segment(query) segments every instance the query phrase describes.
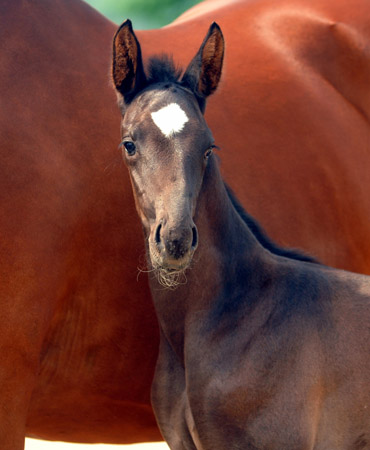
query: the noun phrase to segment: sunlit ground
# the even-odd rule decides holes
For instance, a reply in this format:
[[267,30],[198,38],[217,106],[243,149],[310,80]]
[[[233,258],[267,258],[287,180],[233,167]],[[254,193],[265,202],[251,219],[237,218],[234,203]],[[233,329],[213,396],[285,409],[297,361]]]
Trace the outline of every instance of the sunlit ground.
[[97,444],[91,445],[73,444],[69,444],[60,442],[56,442],[42,441],[31,439],[26,439],[25,450],[92,450],[112,450],[116,449],[125,450],[169,450],[168,446],[164,443],[139,444],[131,445],[123,446],[125,445],[105,445]]

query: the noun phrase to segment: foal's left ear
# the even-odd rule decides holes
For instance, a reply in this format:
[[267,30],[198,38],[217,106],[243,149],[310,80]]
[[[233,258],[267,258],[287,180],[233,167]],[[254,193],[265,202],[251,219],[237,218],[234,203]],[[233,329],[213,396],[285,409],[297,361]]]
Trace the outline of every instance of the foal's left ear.
[[113,39],[113,60],[112,71],[114,84],[117,90],[123,97],[125,104],[129,103],[138,92],[144,87],[146,79],[143,66],[140,44],[133,31],[131,20],[126,20],[118,29]]
[[215,21],[210,27],[206,36],[199,50],[187,68],[182,78],[182,83],[194,92],[198,100],[202,113],[205,109],[206,98],[214,92],[218,85],[221,75],[224,53],[224,41],[221,29]]

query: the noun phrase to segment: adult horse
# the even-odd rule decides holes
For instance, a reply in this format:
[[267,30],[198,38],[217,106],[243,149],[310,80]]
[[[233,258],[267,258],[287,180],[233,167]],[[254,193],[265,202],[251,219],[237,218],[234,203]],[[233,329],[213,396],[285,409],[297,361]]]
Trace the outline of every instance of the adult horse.
[[[158,347],[157,327],[144,274],[137,280],[137,262],[144,253],[129,182],[119,162],[116,100],[108,79],[114,25],[77,0],[59,0],[48,2],[5,1],[1,8],[0,97],[1,162],[0,169],[0,256],[1,345],[0,398],[0,448],[21,450],[24,434],[53,439],[92,442],[133,442],[160,439],[149,401],[149,390]],[[138,33],[145,56],[167,50],[169,41],[178,61],[187,63],[211,20],[220,22],[228,43],[224,80],[217,95],[211,100],[207,118],[220,148],[228,144],[223,160],[224,173],[233,188],[275,239],[286,245],[304,247],[328,264],[369,274],[369,164],[368,29],[368,7],[362,1],[244,1],[222,2],[213,0],[199,5],[168,28]]]

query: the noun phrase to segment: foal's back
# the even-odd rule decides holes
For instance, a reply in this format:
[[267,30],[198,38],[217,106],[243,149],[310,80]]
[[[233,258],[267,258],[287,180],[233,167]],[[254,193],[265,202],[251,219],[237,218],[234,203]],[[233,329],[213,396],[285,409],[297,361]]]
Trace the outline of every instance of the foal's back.
[[[210,345],[211,349],[219,355],[212,355],[212,364],[208,366],[208,375],[214,387],[206,391],[210,395],[204,401],[218,412],[214,429],[219,439],[232,435],[234,440],[230,448],[239,448],[238,444],[249,442],[249,448],[286,448],[286,442],[292,443],[290,448],[309,449],[370,449],[370,281],[368,277],[309,263],[264,254],[262,258],[266,271],[256,304],[252,306],[250,293],[244,304],[233,317],[229,312],[230,324],[223,323],[219,329],[228,330],[227,337],[218,342],[219,347]],[[224,423],[233,422],[233,432],[225,433]],[[211,343],[217,334],[212,330]],[[221,367],[216,376],[214,367]],[[214,383],[216,379],[225,381]],[[235,432],[240,425],[240,433]]]

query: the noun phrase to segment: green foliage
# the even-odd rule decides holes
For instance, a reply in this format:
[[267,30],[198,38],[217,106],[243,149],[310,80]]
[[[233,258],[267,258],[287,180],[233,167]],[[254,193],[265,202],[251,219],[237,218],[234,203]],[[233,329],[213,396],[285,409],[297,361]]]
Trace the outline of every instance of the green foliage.
[[165,25],[171,22],[183,12],[200,1],[198,0],[85,0],[92,6],[110,19],[118,24],[122,23],[125,19],[130,18],[135,29],[144,29],[157,28]]

